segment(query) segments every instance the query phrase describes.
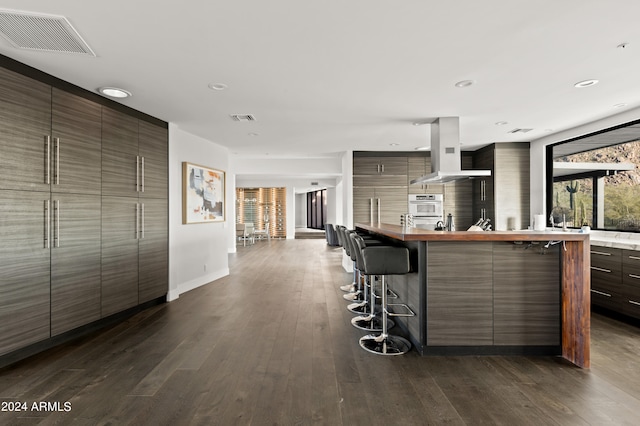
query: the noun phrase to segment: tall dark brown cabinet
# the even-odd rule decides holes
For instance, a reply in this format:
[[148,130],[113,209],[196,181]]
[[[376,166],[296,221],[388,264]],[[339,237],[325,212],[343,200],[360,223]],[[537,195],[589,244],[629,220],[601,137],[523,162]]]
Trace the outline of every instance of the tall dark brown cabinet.
[[[45,347],[50,338],[69,332],[150,300],[159,299],[167,293],[168,234],[167,123],[136,117],[137,112],[116,112],[123,122],[104,120],[112,111],[107,100],[1,56],[0,80],[0,357],[39,342]],[[135,136],[135,151],[132,166],[135,172],[139,144],[147,149],[146,178],[148,193],[141,196],[135,190],[135,173],[133,179],[133,190],[122,197],[112,197],[114,182],[126,178],[125,166],[115,171],[116,157],[131,149],[128,142],[117,147],[111,134],[125,133],[132,129]],[[111,199],[143,199],[138,208],[138,221],[128,219],[136,250],[130,250],[120,233],[115,232],[124,210],[132,210],[135,218],[135,202],[127,207],[114,208]],[[117,303],[109,299],[111,284],[104,265],[122,273],[132,261],[136,265],[128,291],[115,290],[114,299],[124,298],[127,302]],[[138,270],[139,257],[145,266]],[[133,123],[131,129],[122,123]]]

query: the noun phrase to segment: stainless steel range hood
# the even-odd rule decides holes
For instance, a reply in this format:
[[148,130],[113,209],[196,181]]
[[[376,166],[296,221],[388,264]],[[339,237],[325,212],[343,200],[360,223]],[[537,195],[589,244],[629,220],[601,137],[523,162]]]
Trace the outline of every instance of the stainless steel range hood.
[[413,180],[409,184],[442,183],[447,183],[459,180],[480,177],[491,176],[491,170],[461,170],[461,158],[459,132],[459,117],[442,117],[431,123],[431,155],[432,173]]

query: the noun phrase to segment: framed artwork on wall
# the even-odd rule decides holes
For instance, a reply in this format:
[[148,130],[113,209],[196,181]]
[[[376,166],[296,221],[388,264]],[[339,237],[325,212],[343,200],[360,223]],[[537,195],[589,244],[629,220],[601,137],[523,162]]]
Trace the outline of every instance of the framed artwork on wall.
[[186,162],[183,162],[183,224],[225,222],[225,172],[223,171]]

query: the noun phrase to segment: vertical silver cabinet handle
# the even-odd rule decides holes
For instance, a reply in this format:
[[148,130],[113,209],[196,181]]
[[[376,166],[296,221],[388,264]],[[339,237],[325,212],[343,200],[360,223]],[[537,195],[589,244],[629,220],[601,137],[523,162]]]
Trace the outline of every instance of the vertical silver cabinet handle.
[[372,223],[374,222],[373,217],[373,209],[374,199],[372,198],[370,198],[370,223]]
[[377,200],[377,222],[380,223],[380,217],[381,205],[381,201],[379,197]]
[[50,235],[50,200],[46,199],[44,203],[45,224],[44,241],[44,248],[49,249],[50,247],[49,237]]
[[139,238],[139,203],[136,203],[136,216],[135,233],[135,237],[137,241]]
[[60,213],[61,215],[60,206],[60,200],[55,200],[54,203],[54,224],[55,228],[54,233],[54,242],[53,246],[59,248],[60,246]]
[[145,158],[143,155],[141,158],[141,192],[144,192],[145,190]]
[[45,175],[45,182],[46,184],[50,184],[50,165],[51,165],[50,161],[51,147],[50,148],[51,141],[51,137],[49,136],[45,136],[45,141],[46,159],[45,164],[46,162]]
[[59,185],[60,170],[60,138],[54,138],[55,159],[54,160],[54,176],[55,178],[54,183],[55,185]]
[[144,239],[145,237],[145,205],[143,202],[141,205],[141,239]]
[[381,170],[383,174],[385,172],[385,168],[383,163],[381,166]]
[[136,156],[136,192],[139,192],[140,184],[140,156]]

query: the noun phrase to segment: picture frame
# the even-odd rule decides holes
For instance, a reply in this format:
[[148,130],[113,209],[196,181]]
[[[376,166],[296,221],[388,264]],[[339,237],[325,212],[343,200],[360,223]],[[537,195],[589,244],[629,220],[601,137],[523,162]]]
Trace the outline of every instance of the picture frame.
[[226,209],[225,196],[225,172],[213,168],[195,164],[188,162],[182,162],[183,180],[183,224],[206,223],[224,222],[226,220],[225,213]]

